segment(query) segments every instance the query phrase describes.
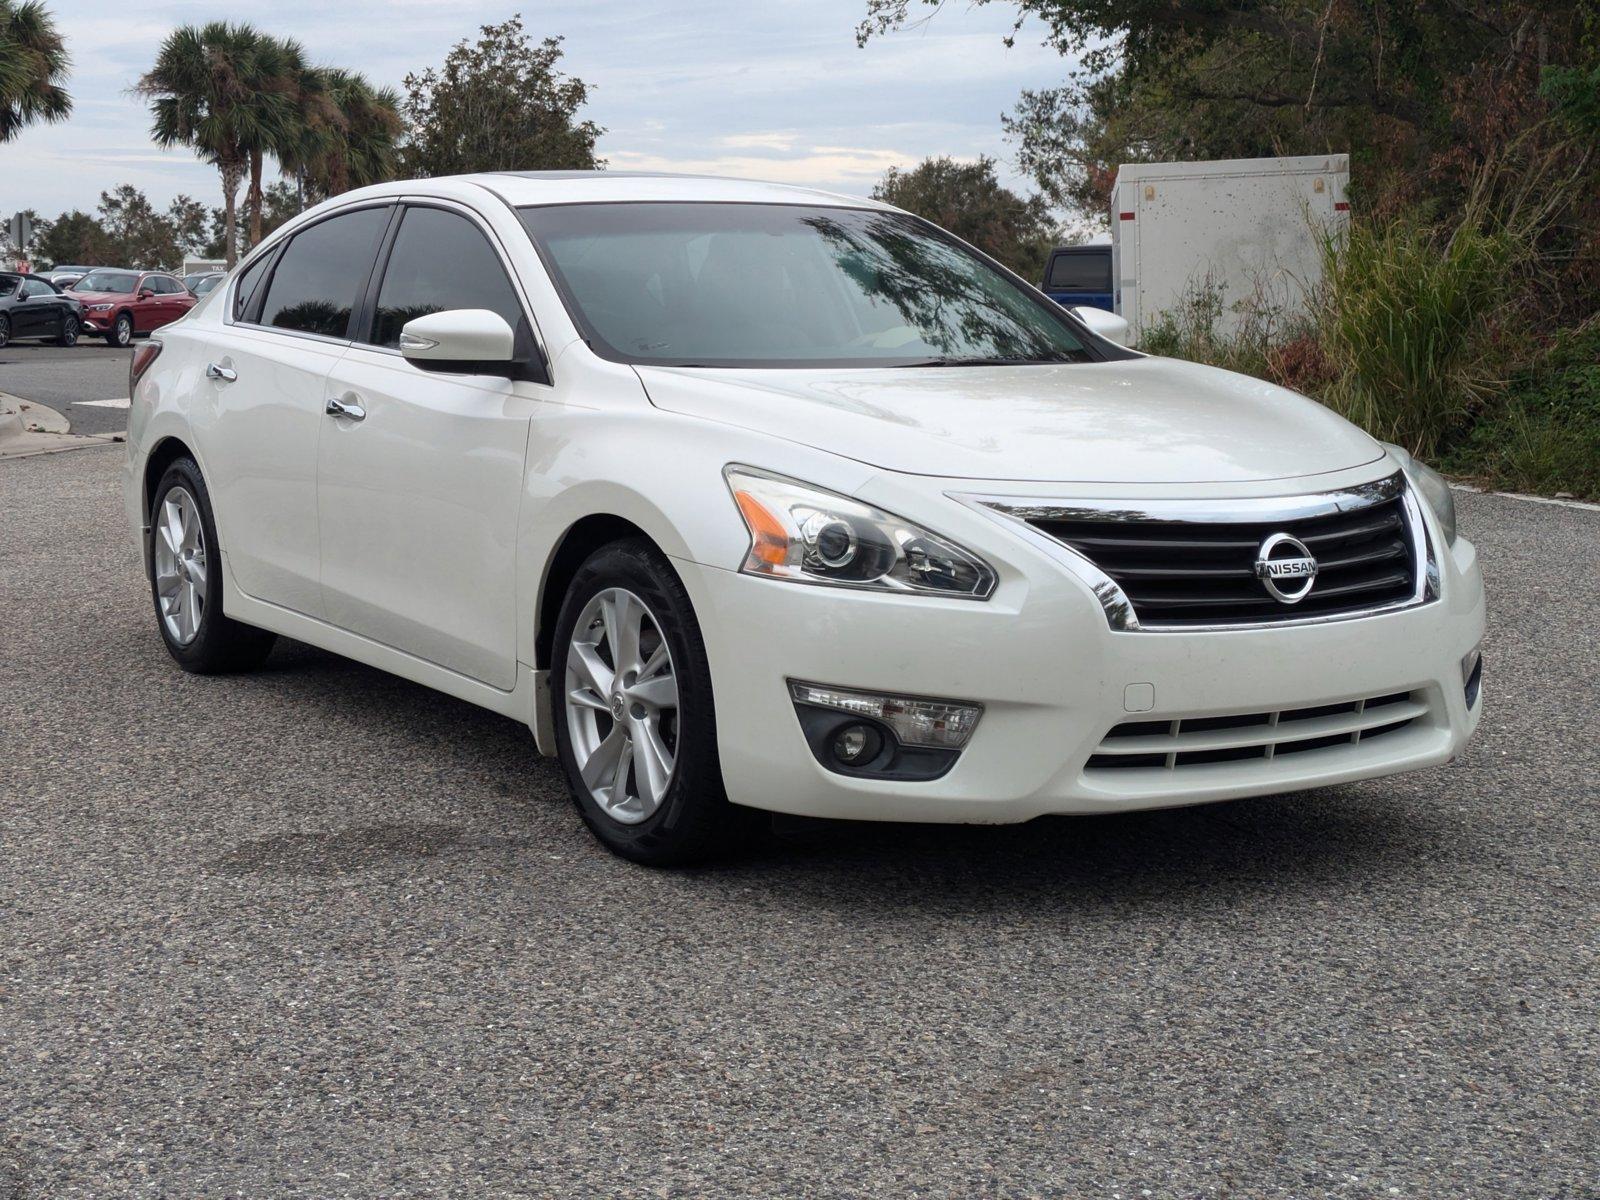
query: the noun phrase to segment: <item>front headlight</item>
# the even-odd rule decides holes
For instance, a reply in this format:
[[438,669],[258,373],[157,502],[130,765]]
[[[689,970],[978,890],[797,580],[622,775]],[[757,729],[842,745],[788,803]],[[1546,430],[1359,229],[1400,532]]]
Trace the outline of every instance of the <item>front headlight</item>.
[[876,590],[986,599],[994,589],[997,575],[986,562],[940,536],[875,507],[829,491],[749,467],[731,464],[723,472],[752,540],[742,567],[741,572],[800,582]]
[[1402,447],[1388,443],[1382,443],[1401,466],[1411,483],[1422,495],[1433,511],[1441,527],[1448,545],[1453,545],[1457,536],[1455,505],[1453,494],[1446,479],[1433,469],[1418,461]]
[[110,303],[100,303],[88,306],[88,311],[93,312],[101,312],[108,311],[114,306]]

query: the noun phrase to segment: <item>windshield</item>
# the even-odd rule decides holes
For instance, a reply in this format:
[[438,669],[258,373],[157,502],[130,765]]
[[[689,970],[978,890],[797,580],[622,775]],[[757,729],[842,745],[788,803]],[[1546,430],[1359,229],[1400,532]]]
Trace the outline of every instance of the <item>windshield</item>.
[[132,293],[138,280],[138,273],[123,271],[92,270],[72,286],[72,290],[87,292]]
[[520,214],[556,278],[570,312],[595,351],[619,361],[652,365],[749,367],[894,366],[1082,361],[1092,357],[1061,312],[930,225],[898,213],[825,207],[703,203],[603,203],[522,208]]

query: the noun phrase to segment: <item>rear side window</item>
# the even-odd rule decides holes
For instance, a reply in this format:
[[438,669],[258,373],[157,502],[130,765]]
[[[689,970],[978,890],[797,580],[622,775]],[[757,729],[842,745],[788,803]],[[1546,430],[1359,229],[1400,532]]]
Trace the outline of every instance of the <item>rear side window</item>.
[[1111,265],[1109,252],[1059,254],[1052,259],[1047,286],[1049,291],[1111,292]]
[[417,207],[406,210],[387,263],[379,291],[372,335],[364,339],[381,346],[397,347],[401,330],[409,320],[440,311],[469,308],[490,310],[504,318],[514,331],[521,333],[524,322],[521,305],[499,259],[484,234],[469,220],[458,214],[435,208]]
[[389,218],[388,208],[369,208],[331,217],[295,235],[279,258],[267,288],[259,324],[335,338],[346,338],[353,308],[364,285],[380,239]]
[[179,282],[167,276],[151,276],[147,280],[145,285],[159,294],[174,294],[184,290]]

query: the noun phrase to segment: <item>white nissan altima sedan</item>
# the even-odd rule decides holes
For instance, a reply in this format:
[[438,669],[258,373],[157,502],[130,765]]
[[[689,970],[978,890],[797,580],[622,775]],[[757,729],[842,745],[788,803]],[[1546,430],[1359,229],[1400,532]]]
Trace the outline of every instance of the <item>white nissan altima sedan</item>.
[[1188,804],[1332,784],[1440,764],[1459,752],[1478,721],[1484,598],[1474,547],[1457,534],[1449,489],[1436,474],[1309,400],[1255,379],[1128,351],[1110,314],[1069,313],[978,252],[926,222],[873,202],[760,183],[609,173],[483,175],[390,184],[337,196],[280,229],[186,316],[135,351],[125,505],[145,556],[160,636],[182,668],[207,673],[258,665],[279,633],[348,656],[528,723],[542,753],[559,757],[583,820],[615,852],[648,863],[681,863],[727,847],[761,810],[839,818],[985,823]]

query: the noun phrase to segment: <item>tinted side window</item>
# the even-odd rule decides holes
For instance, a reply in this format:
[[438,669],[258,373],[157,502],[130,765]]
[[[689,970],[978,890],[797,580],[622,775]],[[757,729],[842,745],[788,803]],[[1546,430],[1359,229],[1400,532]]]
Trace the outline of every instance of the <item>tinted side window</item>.
[[1107,292],[1111,290],[1110,272],[1111,268],[1109,252],[1059,254],[1052,260],[1047,289],[1055,291]]
[[174,294],[184,290],[181,284],[177,280],[164,276],[152,276],[148,284],[159,294]]
[[53,295],[55,290],[49,285],[39,280],[28,280],[23,283],[22,294],[23,298],[30,299]]
[[237,321],[243,318],[252,297],[261,281],[266,267],[273,257],[273,253],[269,251],[259,257],[240,275],[234,291],[233,300],[233,319]]
[[295,235],[279,259],[269,284],[259,324],[338,338],[345,337],[359,290],[363,287],[380,238],[390,215],[387,207],[359,210],[325,220]]
[[403,324],[417,317],[445,310],[468,308],[488,309],[503,317],[519,333],[524,320],[521,306],[499,259],[484,234],[462,215],[434,208],[412,208],[407,210],[391,251],[379,291],[373,333],[367,340],[379,345],[396,347]]

